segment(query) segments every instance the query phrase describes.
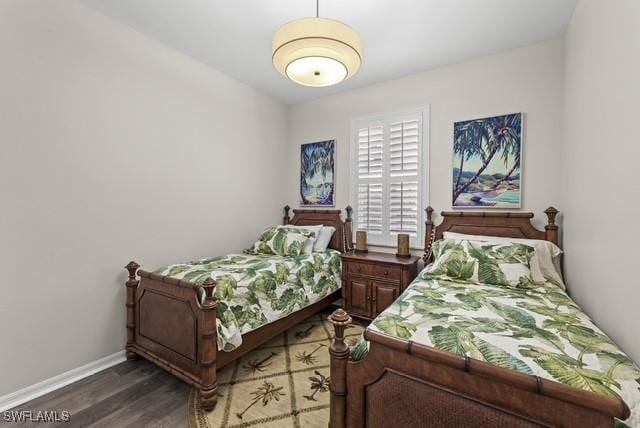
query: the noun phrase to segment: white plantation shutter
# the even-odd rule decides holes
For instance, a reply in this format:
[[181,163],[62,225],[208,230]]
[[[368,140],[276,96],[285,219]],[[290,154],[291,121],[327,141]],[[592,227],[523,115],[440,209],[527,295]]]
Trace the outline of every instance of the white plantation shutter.
[[411,176],[417,176],[418,172],[419,154],[419,121],[415,119],[406,121],[404,120],[392,123],[390,127],[390,177]]
[[407,233],[414,237],[418,236],[420,207],[418,206],[420,199],[419,195],[420,137],[420,123],[419,118],[394,121],[390,124],[389,154],[389,230],[390,234]]
[[366,230],[370,233],[376,234],[381,236],[383,232],[383,187],[382,183],[363,183],[358,186],[357,203],[357,223],[360,230]]
[[397,233],[409,233],[413,246],[421,245],[423,196],[426,184],[423,180],[426,176],[423,145],[423,132],[426,110],[418,110],[409,112],[385,115],[371,120],[354,121],[353,149],[354,169],[354,185],[352,197],[355,207],[355,229],[368,231],[368,241],[374,245],[388,245],[395,246]]
[[360,230],[365,230],[372,234],[382,236],[383,232],[383,207],[384,203],[383,194],[384,181],[383,172],[383,165],[384,127],[379,125],[358,128],[357,140],[357,173],[358,185],[356,193],[357,203],[356,202],[357,223]]
[[358,178],[382,178],[383,166],[383,126],[361,128],[358,133]]
[[419,209],[418,205],[419,197],[419,187],[417,181],[407,181],[404,180],[390,183],[389,190],[389,230],[391,234],[407,233],[417,238],[418,231]]

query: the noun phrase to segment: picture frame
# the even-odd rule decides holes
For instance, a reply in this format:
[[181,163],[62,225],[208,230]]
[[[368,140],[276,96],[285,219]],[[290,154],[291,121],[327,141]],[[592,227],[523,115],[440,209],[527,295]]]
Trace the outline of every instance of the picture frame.
[[299,202],[301,206],[335,207],[336,203],[335,197],[336,145],[336,139],[301,144],[300,161]]
[[452,208],[513,209],[522,208],[522,164],[523,124],[524,114],[521,112],[455,122],[453,134],[452,178]]

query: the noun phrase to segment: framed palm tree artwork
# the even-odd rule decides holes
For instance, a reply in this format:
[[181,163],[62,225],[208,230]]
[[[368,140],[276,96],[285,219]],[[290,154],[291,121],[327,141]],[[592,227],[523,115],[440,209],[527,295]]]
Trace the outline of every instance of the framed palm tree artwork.
[[452,204],[454,208],[474,207],[493,208],[521,208],[521,187],[522,183],[521,170],[522,137],[523,113],[510,114],[464,121],[454,123]]
[[335,140],[321,141],[301,145],[300,191],[300,205],[305,206],[335,206],[335,160],[336,144]]

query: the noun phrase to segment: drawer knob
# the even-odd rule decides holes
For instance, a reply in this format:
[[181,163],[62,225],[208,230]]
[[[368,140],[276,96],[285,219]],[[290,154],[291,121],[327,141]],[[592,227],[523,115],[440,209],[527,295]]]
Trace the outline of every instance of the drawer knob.
[[357,272],[361,272],[362,270],[362,268],[361,267],[357,267]]
[[385,269],[384,274],[386,277],[389,273],[389,271],[387,270],[386,271]]

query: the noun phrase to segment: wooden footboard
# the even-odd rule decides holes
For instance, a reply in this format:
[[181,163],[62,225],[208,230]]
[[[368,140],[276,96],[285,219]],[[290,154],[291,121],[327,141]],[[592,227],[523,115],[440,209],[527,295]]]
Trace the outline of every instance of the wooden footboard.
[[127,292],[127,335],[126,354],[129,361],[141,356],[199,389],[202,409],[213,410],[217,401],[217,383],[216,370],[221,368],[330,305],[340,297],[340,289],[322,299],[288,316],[243,335],[243,344],[231,352],[217,352],[216,302],[214,295],[216,283],[209,277],[202,285],[205,291],[204,302],[199,301],[195,283],[140,270],[138,263],[130,262],[126,267],[129,274],[126,284]]
[[[217,399],[216,368],[217,350],[216,305],[214,297],[215,281],[209,278],[202,285],[206,295],[204,301],[200,302],[197,295],[197,284],[140,270],[138,263],[130,262],[126,267],[129,273],[127,284],[127,327],[128,331],[126,350],[128,359],[134,359],[140,355],[199,389],[202,407],[208,411],[215,406]],[[141,277],[138,281],[136,274]]]
[[494,366],[484,362],[446,352],[372,331],[367,329],[364,336],[370,343],[369,354],[360,362],[349,361],[349,350],[344,341],[344,330],[352,320],[344,310],[338,309],[330,318],[335,330],[335,337],[330,347],[331,361],[331,387],[330,426],[334,428],[357,427],[377,428],[394,425],[400,427],[532,427],[548,426],[561,427],[613,427],[615,417],[624,420],[629,416],[629,409],[623,401],[616,397],[598,395],[534,376]]

